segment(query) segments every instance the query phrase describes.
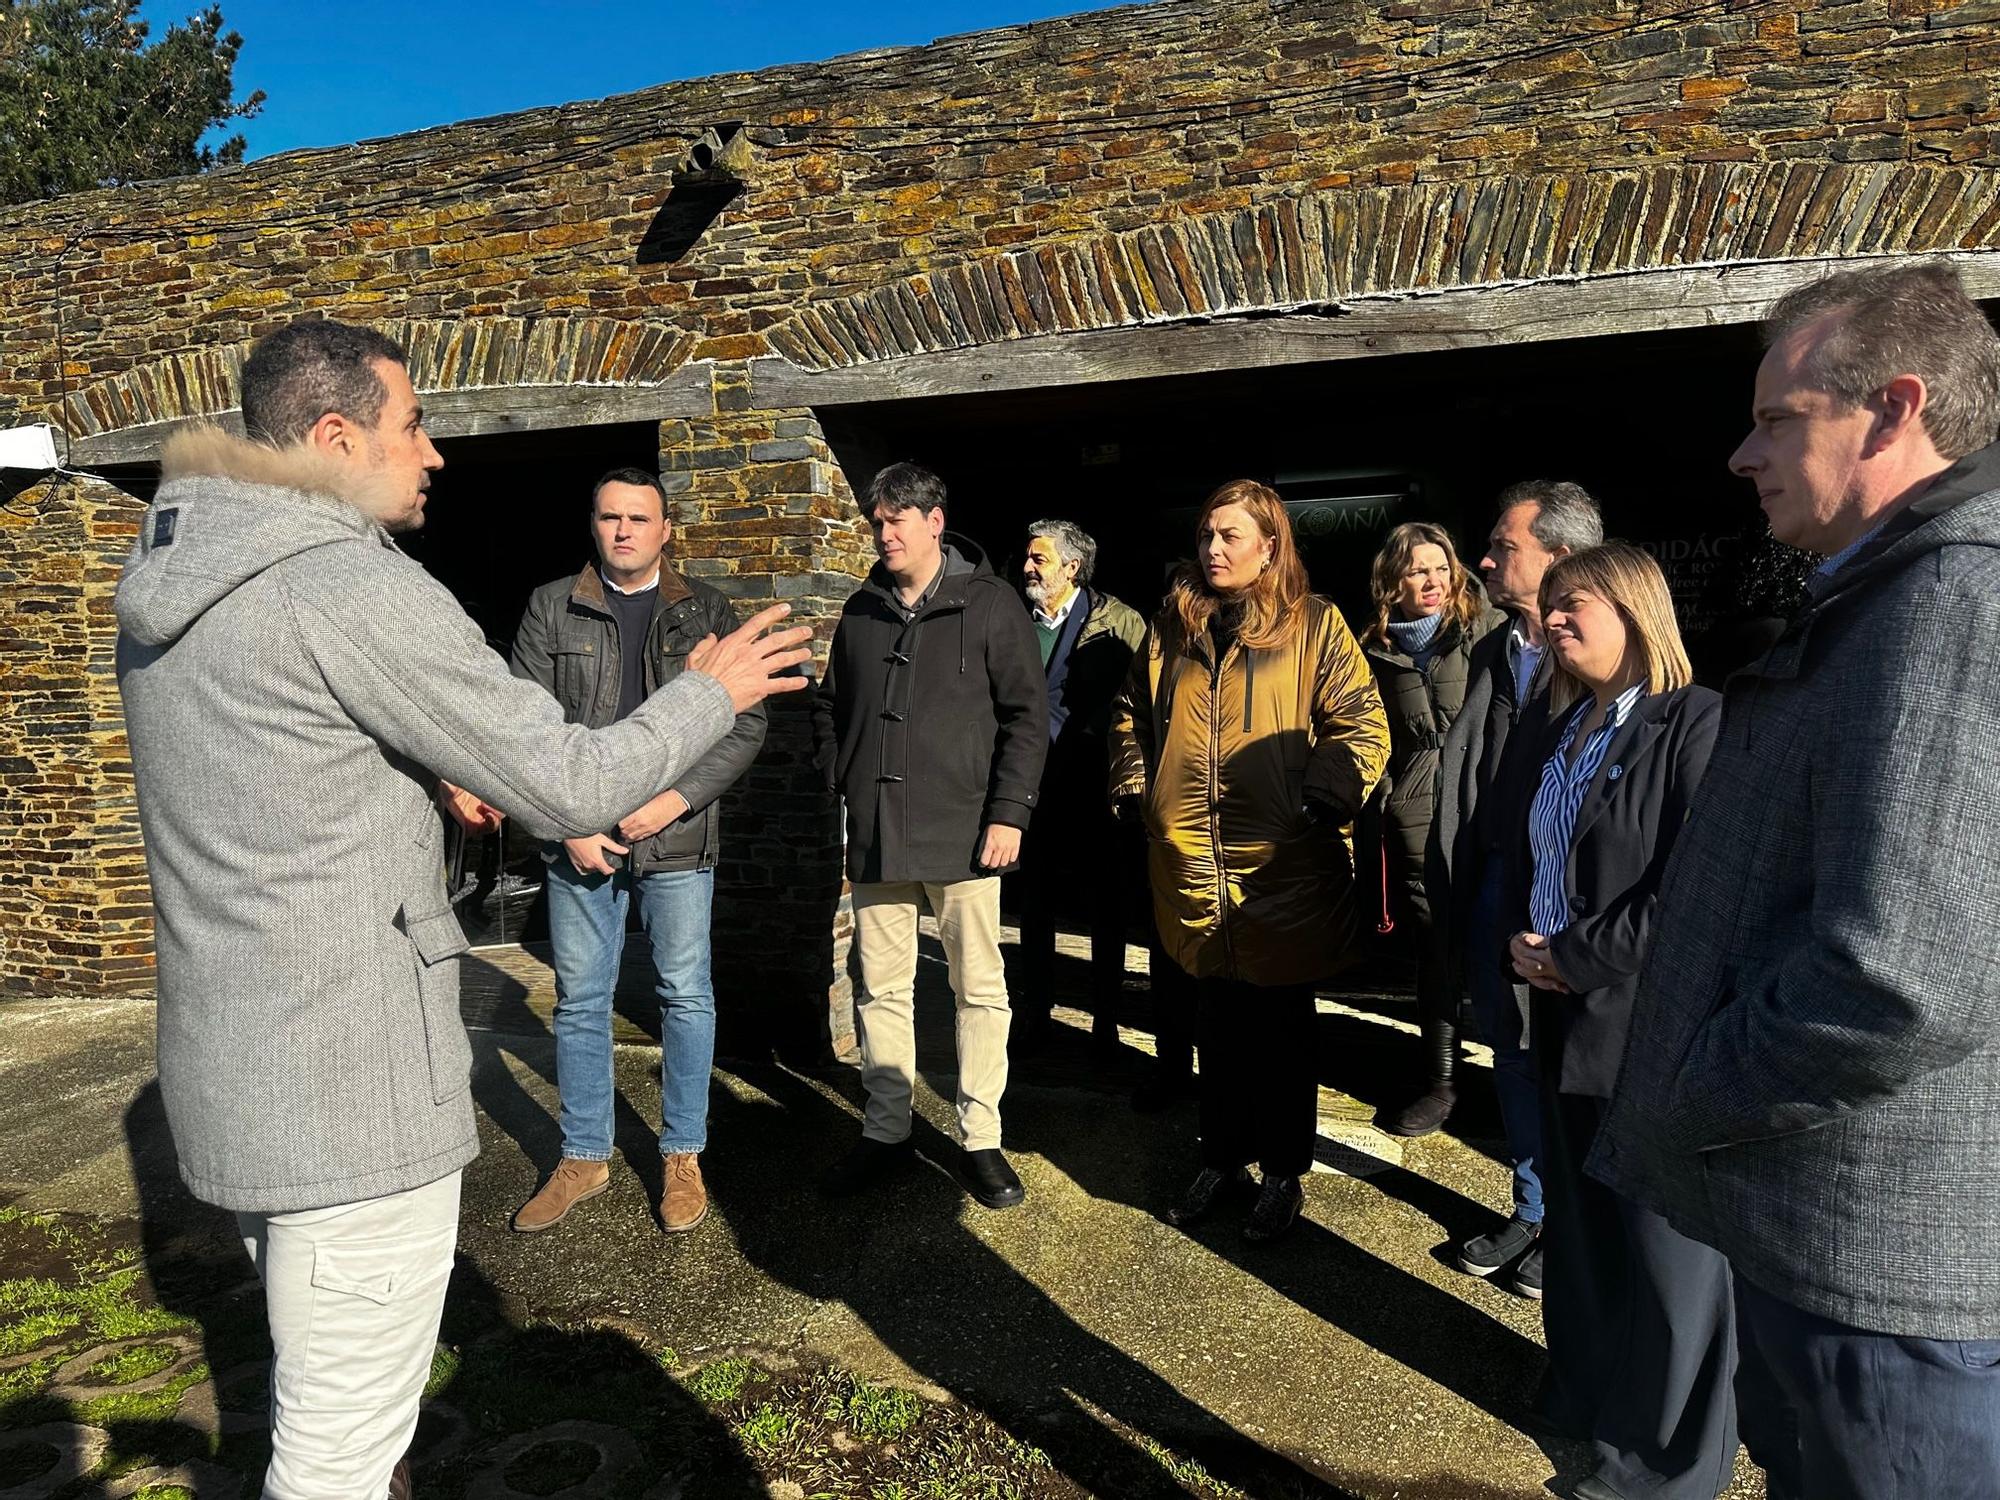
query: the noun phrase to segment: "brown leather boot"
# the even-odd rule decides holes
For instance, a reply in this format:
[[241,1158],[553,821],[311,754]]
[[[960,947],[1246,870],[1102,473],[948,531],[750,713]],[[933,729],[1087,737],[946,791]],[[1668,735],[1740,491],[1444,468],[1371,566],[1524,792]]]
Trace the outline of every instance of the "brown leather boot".
[[660,1221],[664,1232],[673,1233],[691,1230],[704,1219],[708,1210],[708,1199],[699,1166],[698,1155],[691,1153],[673,1153],[663,1157],[663,1191],[659,1206]]
[[558,1224],[575,1205],[606,1192],[609,1186],[609,1162],[564,1158],[545,1184],[515,1215],[512,1226],[519,1232],[538,1232]]

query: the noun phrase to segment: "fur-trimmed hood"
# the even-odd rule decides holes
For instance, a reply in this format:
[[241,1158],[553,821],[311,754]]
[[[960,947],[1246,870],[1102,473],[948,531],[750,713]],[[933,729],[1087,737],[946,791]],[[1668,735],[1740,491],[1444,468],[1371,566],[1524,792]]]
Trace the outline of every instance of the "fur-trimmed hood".
[[179,432],[167,442],[162,459],[163,478],[117,589],[115,608],[121,631],[153,647],[173,642],[219,600],[276,563],[307,550],[340,543],[393,546],[374,520],[369,481],[302,446],[276,449],[240,438],[211,425]]

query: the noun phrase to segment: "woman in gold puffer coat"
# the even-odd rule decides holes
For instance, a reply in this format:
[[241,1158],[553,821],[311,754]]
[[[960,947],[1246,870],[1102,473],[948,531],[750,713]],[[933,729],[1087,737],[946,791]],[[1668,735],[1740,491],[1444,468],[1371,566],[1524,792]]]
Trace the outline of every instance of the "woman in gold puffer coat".
[[1303,1201],[1298,1179],[1310,1168],[1317,1126],[1314,982],[1343,966],[1356,923],[1350,825],[1387,763],[1389,729],[1374,678],[1345,622],[1327,601],[1311,595],[1281,500],[1263,484],[1234,480],[1209,497],[1197,523],[1196,561],[1182,569],[1138,656],[1112,716],[1110,792],[1122,816],[1144,818],[1157,928],[1168,958],[1196,980],[1203,1166],[1170,1221],[1186,1225],[1208,1215],[1225,1193],[1249,1188],[1248,1163],[1259,1163],[1264,1184],[1244,1234],[1265,1241],[1289,1229]]

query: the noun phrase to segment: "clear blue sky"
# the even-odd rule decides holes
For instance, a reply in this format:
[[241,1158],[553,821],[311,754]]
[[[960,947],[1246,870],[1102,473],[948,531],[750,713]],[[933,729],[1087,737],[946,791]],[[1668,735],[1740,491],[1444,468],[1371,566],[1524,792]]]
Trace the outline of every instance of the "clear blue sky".
[[[833,56],[1101,8],[1110,0],[731,0],[567,0],[567,4],[522,0],[319,0],[220,0],[226,25],[245,39],[236,70],[239,98],[261,88],[269,96],[260,116],[232,127],[246,135],[250,159],[298,147],[342,144],[464,119],[626,92],[663,82]],[[142,13],[158,34],[199,7],[204,0],[146,0]]]

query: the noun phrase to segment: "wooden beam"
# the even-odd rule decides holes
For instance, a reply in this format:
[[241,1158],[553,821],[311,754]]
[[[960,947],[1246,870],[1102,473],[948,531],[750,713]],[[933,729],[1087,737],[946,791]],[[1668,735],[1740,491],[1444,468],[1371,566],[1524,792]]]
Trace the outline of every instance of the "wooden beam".
[[[751,361],[752,400],[760,408],[816,407],[1120,381],[1476,347],[1732,324],[1756,320],[1783,293],[1840,265],[1950,260],[1975,298],[2000,298],[2000,250],[1845,262],[1818,259],[1654,270],[1590,277],[1368,297],[1312,309],[1056,334],[815,372],[774,357]],[[552,385],[497,387],[424,393],[428,425],[435,437],[450,438],[711,415],[711,365],[686,366],[662,383],[638,386]],[[96,466],[154,461],[177,421],[128,428],[73,440],[71,461]],[[241,427],[232,411],[213,420]]]
[[[711,414],[714,410],[708,364],[681,369],[663,383],[629,386],[593,385],[532,385],[467,389],[421,393],[429,433],[438,439],[594,426]],[[70,450],[72,463],[96,466],[155,462],[167,437],[193,419],[179,419],[105,432],[73,440]],[[235,409],[204,419],[241,433],[241,413]]]
[[[1786,291],[1824,275],[1834,262],[1813,260],[1718,267],[1675,268],[1596,277],[1361,298],[1317,309],[1044,336],[819,371],[805,371],[779,358],[752,361],[754,403],[760,407],[824,406],[1119,381],[1475,347],[1741,323],[1756,320]],[[1971,296],[2000,297],[2000,251],[1942,256],[1958,265]],[[1927,257],[1872,258],[1866,265],[1939,259]]]

